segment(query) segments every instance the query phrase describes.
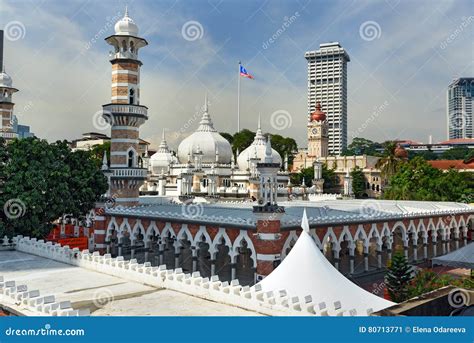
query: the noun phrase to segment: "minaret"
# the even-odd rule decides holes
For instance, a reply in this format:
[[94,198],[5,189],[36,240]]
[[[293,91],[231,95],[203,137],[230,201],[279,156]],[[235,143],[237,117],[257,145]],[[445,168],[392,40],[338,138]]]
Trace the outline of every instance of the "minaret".
[[13,114],[14,104],[12,101],[13,92],[14,93],[18,92],[18,90],[12,86],[12,79],[5,71],[3,63],[3,30],[0,30],[0,69],[1,67],[0,77],[0,137],[2,137],[6,140],[10,140],[18,137],[17,133],[14,131],[13,124]]
[[138,58],[138,50],[148,44],[145,39],[138,37],[138,27],[128,15],[128,11],[126,8],[124,17],[115,24],[115,34],[104,40],[115,49],[110,53],[112,68],[112,87],[111,102],[103,106],[103,116],[111,125],[111,149],[110,164],[111,174],[110,194],[115,197],[117,205],[128,206],[138,205],[139,195],[139,189],[146,179],[148,170],[139,166],[138,146],[139,134],[139,128],[148,118],[146,106],[140,105],[140,68],[142,63]]
[[322,167],[323,169],[322,163],[316,160],[313,164],[314,170],[314,175],[313,184],[316,188],[316,193],[318,194],[322,194],[323,192],[324,179],[322,175]]
[[259,205],[253,207],[253,212],[257,220],[256,225],[256,229],[257,233],[255,243],[254,242],[257,255],[256,282],[258,282],[268,275],[277,267],[280,262],[280,254],[282,250],[284,242],[284,237],[281,233],[281,219],[285,212],[284,207],[277,205],[277,195],[278,191],[277,174],[280,168],[280,164],[273,161],[270,135],[267,139],[264,161],[257,163],[257,168],[260,176],[259,193]]
[[321,111],[321,106],[319,102],[317,102],[315,111],[311,115],[308,124],[308,156],[313,158],[326,157],[328,156],[328,126],[325,113]]

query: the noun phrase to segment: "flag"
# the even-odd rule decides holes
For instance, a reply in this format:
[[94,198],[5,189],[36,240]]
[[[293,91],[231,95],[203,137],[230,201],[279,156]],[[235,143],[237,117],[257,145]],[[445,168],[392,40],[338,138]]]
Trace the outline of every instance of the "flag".
[[248,73],[246,69],[240,64],[240,76],[251,79],[254,79],[254,77]]

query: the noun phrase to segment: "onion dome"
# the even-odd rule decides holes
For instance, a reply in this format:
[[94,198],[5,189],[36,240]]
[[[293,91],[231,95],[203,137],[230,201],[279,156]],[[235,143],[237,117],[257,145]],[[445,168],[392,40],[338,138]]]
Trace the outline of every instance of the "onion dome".
[[0,87],[9,88],[13,87],[12,86],[12,78],[4,71],[3,70],[0,74]]
[[394,151],[395,157],[403,159],[408,158],[408,153],[404,148],[399,145],[398,145]]
[[169,149],[165,137],[165,133],[163,129],[162,140],[159,147],[157,152],[150,157],[150,163],[152,170],[152,174],[158,175],[162,173],[168,173],[168,167],[173,163],[177,163],[177,157],[173,156]]
[[321,111],[321,106],[319,102],[317,102],[315,111],[311,114],[311,121],[322,121],[326,120],[326,115],[325,113]]
[[115,25],[114,29],[116,35],[121,35],[138,36],[139,31],[138,27],[135,23],[128,15],[128,9],[126,6],[124,17],[118,21]]
[[208,112],[208,108],[207,95],[206,97],[203,116],[202,117],[197,130],[181,142],[178,148],[178,158],[181,163],[186,163],[188,160],[188,155],[196,151],[198,147],[202,154],[202,158],[201,162],[204,164],[210,164],[214,163],[223,164],[230,164],[232,159],[232,151],[230,143],[225,138],[220,135],[214,127],[210,116]]
[[249,163],[251,159],[258,159],[264,163],[266,156],[268,160],[270,157],[270,151],[273,163],[282,164],[282,159],[280,155],[277,151],[270,147],[267,148],[267,141],[264,136],[261,129],[260,116],[258,122],[258,127],[253,143],[239,154],[237,158],[237,162],[239,170],[245,170],[250,169]]

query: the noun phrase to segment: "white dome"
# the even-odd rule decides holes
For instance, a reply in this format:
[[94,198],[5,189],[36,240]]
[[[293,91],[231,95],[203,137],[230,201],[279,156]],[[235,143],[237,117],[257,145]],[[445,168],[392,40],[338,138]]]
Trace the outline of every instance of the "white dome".
[[[258,127],[253,143],[239,154],[237,158],[237,162],[239,170],[245,170],[250,169],[249,163],[250,159],[259,158],[260,162],[264,162],[266,154],[267,144],[266,140],[262,133],[260,126],[260,118]],[[272,148],[271,150],[272,152],[273,163],[282,164],[282,159],[280,155],[277,151]]]
[[150,163],[152,170],[152,174],[157,175],[168,172],[168,168],[171,163],[177,163],[178,161],[176,157],[172,155],[168,147],[165,137],[164,130],[163,131],[162,140],[159,147],[157,152],[150,157]]
[[209,163],[230,164],[233,155],[230,143],[225,138],[221,136],[213,126],[213,124],[208,112],[207,104],[207,100],[206,98],[205,110],[197,130],[181,142],[178,148],[178,158],[180,163],[187,163],[189,156],[191,157],[191,161],[193,160],[192,155],[199,148],[202,153],[202,163],[209,164]]
[[128,15],[128,9],[126,8],[124,17],[117,22],[114,27],[116,36],[117,35],[123,35],[138,36],[139,31],[138,27],[134,22]]
[[12,78],[4,71],[3,70],[0,74],[0,87],[12,87]]

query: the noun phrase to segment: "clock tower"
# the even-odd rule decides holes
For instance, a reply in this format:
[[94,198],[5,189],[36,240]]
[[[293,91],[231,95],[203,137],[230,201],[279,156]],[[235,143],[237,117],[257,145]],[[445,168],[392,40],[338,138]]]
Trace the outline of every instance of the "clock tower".
[[315,111],[311,115],[307,126],[308,130],[307,134],[308,136],[308,157],[316,158],[328,156],[328,126],[325,113],[321,111],[321,106],[319,102],[317,102]]

